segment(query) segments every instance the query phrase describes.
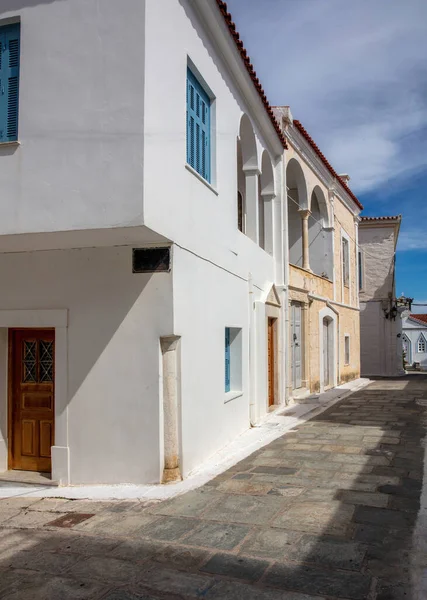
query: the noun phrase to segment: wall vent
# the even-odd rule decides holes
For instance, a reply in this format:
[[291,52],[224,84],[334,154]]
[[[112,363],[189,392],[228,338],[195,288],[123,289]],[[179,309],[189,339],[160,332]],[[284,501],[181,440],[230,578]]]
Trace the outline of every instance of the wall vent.
[[134,248],[132,254],[132,273],[145,273],[170,272],[170,247],[155,247],[153,248]]

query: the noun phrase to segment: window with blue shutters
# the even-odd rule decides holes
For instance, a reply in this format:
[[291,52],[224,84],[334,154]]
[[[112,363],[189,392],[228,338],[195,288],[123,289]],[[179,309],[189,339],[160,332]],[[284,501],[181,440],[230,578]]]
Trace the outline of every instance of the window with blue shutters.
[[211,181],[211,146],[210,123],[211,101],[208,95],[190,69],[187,69],[187,128],[186,132],[187,138],[187,163],[193,168],[205,179],[209,182]]
[[226,327],[225,330],[225,392],[230,392],[230,381],[231,377],[230,368],[230,328]]
[[18,140],[19,87],[20,38],[20,23],[0,27],[0,142],[9,142]]

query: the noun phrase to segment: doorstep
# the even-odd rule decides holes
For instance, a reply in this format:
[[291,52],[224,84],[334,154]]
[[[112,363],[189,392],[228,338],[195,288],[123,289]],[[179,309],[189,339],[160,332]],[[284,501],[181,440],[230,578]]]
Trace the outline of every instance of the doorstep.
[[50,473],[44,473],[32,471],[13,470],[9,470],[4,472],[0,473],[0,486],[3,482],[10,483],[15,483],[32,485],[53,486],[58,486],[57,482],[52,481]]

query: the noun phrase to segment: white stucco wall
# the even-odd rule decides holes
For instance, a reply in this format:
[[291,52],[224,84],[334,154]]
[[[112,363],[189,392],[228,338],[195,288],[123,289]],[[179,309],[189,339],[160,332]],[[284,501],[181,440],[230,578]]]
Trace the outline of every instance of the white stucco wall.
[[360,303],[360,327],[361,359],[361,376],[397,376],[403,374],[402,344],[402,321],[398,314],[395,320],[386,319],[383,311],[381,302],[373,301]]
[[142,223],[143,196],[144,72],[145,41],[144,36],[145,0],[127,0],[123,3],[107,0],[56,0],[45,2],[0,2],[0,25],[3,19],[21,19],[20,95],[19,100],[19,146],[0,146],[0,235],[17,233],[63,231],[117,227]]
[[[132,274],[130,247],[112,248],[74,250],[0,255],[0,280],[7,283],[0,295],[0,311],[7,309],[31,310],[59,308],[68,310],[67,347],[68,356],[67,363],[68,391],[66,405],[70,462],[70,479],[72,484],[126,482],[135,483],[160,481],[160,420],[160,352],[159,337],[172,333],[172,279],[170,274]],[[6,437],[5,386],[1,386],[2,438]]]
[[[427,342],[427,325],[424,326],[408,317],[403,320],[403,332],[409,340],[411,345],[411,356],[406,358],[411,365],[415,362],[419,362],[422,369],[427,370],[427,353],[418,353],[418,341],[421,335],[423,334]],[[427,343],[426,348],[427,350]]]

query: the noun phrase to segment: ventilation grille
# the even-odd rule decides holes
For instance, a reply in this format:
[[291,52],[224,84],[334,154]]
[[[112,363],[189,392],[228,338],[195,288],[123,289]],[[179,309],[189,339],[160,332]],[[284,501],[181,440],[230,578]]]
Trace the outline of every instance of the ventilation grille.
[[170,247],[158,247],[156,248],[134,248],[132,256],[132,273],[145,273],[170,272]]

